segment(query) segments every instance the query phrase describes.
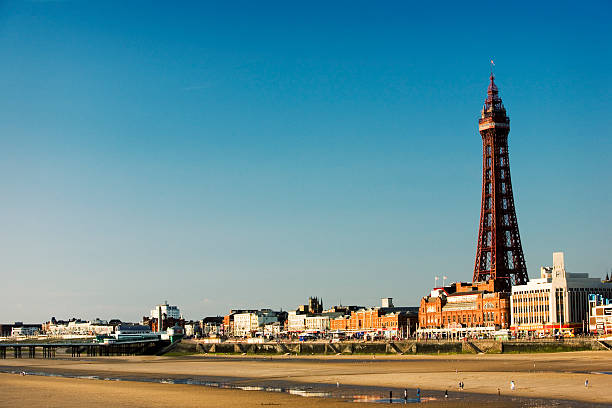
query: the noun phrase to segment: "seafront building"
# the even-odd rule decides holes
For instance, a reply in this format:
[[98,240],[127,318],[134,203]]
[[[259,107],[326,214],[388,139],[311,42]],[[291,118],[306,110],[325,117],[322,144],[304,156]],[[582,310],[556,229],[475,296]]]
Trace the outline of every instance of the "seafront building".
[[[0,337],[28,336],[33,335],[38,333],[42,333],[43,329],[43,325],[39,324],[25,324],[19,321],[12,324],[0,324]],[[23,332],[25,334],[19,334]]]
[[178,326],[184,329],[186,323],[180,312],[178,306],[169,305],[167,301],[162,304],[156,305],[150,312],[150,316],[143,316],[141,323],[150,327],[153,332],[163,332],[173,327]]
[[283,320],[283,316],[286,312],[279,312],[268,309],[263,309],[257,311],[233,314],[233,335],[237,337],[243,337],[252,336],[259,332],[263,332],[264,327],[268,324],[279,322],[279,320]]
[[448,338],[470,336],[491,335],[495,332],[502,329],[509,329],[511,319],[509,293],[498,290],[495,286],[495,280],[483,283],[478,282],[472,283],[453,283],[449,286],[434,288],[428,296],[422,298],[419,310],[419,325],[418,336],[425,337]]
[[42,325],[42,330],[47,336],[58,337],[76,337],[102,335],[107,335],[113,333],[116,325],[104,320],[96,319],[89,321],[78,319],[71,319],[67,321],[52,318],[51,320]]
[[383,298],[380,307],[362,308],[351,311],[350,315],[341,316],[331,320],[330,325],[330,331],[341,332],[354,337],[373,337],[396,338],[404,338],[412,336],[416,330],[418,318],[418,308],[414,307],[396,307],[393,305],[392,298]]
[[539,279],[533,279],[524,285],[516,285],[512,287],[511,304],[512,313],[511,330],[517,334],[544,334],[551,335],[556,333],[567,334],[587,331],[589,322],[589,295],[600,295],[605,298],[612,298],[612,283],[589,277],[588,273],[571,273],[566,271],[563,252],[554,252],[553,257],[553,267],[541,267],[541,275]]
[[[589,297],[589,332],[596,335],[612,335],[612,299],[606,298],[597,294],[591,294]],[[609,283],[609,278],[605,280]]]

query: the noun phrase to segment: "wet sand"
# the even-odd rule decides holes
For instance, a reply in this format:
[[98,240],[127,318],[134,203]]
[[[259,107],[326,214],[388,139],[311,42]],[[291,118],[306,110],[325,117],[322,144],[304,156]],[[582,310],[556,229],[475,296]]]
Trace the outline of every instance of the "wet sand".
[[[182,385],[114,382],[79,379],[41,377],[37,376],[22,376],[11,374],[0,374],[0,407],[30,407],[61,408],[68,407],[133,408],[176,407],[191,408],[207,406],[212,408],[277,406],[292,407],[298,406],[305,407],[333,408],[350,406],[349,403],[333,399],[317,398],[306,398],[283,394],[220,389]],[[368,406],[377,404],[365,404]]]
[[[0,360],[1,366],[50,372],[67,370],[84,374],[119,373],[123,375],[146,376],[152,375],[213,377],[239,380],[244,384],[258,384],[277,381],[306,384],[334,384],[402,389],[419,387],[424,390],[450,391],[456,394],[459,380],[465,383],[464,393],[484,393],[495,399],[499,388],[503,397],[520,397],[575,401],[582,403],[612,404],[612,375],[602,373],[612,371],[612,352],[582,352],[541,354],[493,355],[408,356],[333,356],[299,357],[292,356],[250,357],[187,356],[183,357],[110,357],[47,360],[37,359],[12,359]],[[258,398],[299,398],[294,404],[313,404],[315,399],[259,392]],[[235,396],[248,391],[219,390],[193,386],[187,394],[214,391],[228,392]],[[137,384],[149,387],[191,387],[179,385],[157,384]],[[515,381],[517,390],[511,391],[509,387],[510,379]],[[332,399],[328,399],[320,404],[343,403]],[[584,387],[584,380],[589,378],[589,388]],[[39,378],[43,382],[57,379]],[[6,375],[0,381],[1,389]],[[228,406],[240,404],[238,400]],[[69,379],[65,381],[88,381]],[[496,406],[503,402],[498,399]],[[102,384],[109,382],[97,381]],[[483,401],[489,398],[485,395]]]

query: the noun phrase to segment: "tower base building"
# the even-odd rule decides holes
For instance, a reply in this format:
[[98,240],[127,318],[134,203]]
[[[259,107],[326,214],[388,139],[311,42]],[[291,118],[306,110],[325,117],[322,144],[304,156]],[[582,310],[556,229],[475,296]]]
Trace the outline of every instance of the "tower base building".
[[500,291],[495,286],[494,280],[489,282],[466,283],[460,282],[432,290],[429,296],[422,298],[419,313],[419,329],[416,336],[423,338],[435,338],[444,339],[470,337],[490,337],[498,334],[500,330],[508,330],[510,326],[510,304],[509,293]]

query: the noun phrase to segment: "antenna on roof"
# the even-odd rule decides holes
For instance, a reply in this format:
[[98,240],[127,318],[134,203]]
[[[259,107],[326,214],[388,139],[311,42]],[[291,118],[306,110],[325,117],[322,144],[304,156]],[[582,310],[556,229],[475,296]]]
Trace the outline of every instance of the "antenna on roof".
[[490,62],[490,71],[492,77],[494,74],[494,68],[495,64],[493,59],[491,59]]

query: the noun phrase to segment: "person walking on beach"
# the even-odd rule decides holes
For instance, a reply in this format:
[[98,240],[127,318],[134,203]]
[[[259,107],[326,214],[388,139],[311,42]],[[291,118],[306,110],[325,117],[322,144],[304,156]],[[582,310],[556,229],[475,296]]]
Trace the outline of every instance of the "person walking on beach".
[[587,380],[589,379],[585,379],[585,387],[589,388],[588,387],[589,381]]
[[514,391],[515,389],[515,382],[512,380],[511,379],[510,386],[511,390]]

